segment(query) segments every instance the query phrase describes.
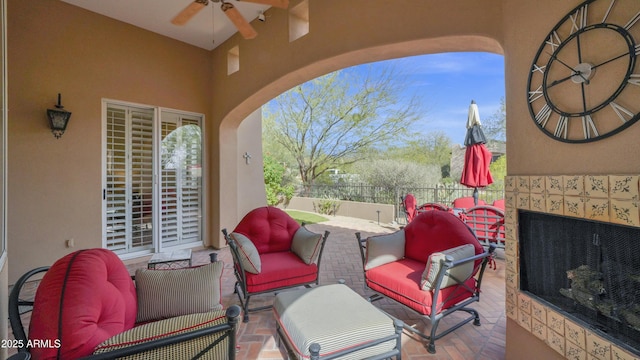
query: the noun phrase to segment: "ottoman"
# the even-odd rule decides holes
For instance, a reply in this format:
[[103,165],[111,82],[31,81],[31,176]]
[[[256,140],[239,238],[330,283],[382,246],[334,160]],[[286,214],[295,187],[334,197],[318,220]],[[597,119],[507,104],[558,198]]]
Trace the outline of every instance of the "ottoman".
[[282,292],[276,296],[273,307],[276,319],[278,336],[284,343],[290,357],[294,359],[383,359],[394,357],[401,359],[401,336],[404,322],[389,317],[344,284],[333,284],[318,287]]

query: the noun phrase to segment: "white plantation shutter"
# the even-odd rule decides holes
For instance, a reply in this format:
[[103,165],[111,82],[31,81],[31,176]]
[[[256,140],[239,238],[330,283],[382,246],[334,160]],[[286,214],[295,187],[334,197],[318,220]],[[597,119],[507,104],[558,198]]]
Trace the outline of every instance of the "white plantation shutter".
[[[175,167],[173,166],[171,157],[172,151],[161,151],[162,156],[161,167],[161,185],[162,207],[161,217],[162,223],[161,240],[164,246],[171,246],[177,244],[179,228],[178,227],[178,218],[179,216],[178,209],[177,179]],[[162,121],[162,131],[161,129],[163,142],[173,131],[177,129],[177,124],[173,122]],[[162,150],[167,150],[164,146]]]
[[[160,250],[171,246],[202,242],[202,151],[201,116],[168,111],[160,111],[160,122],[156,120],[155,109],[128,105],[106,103],[105,124],[105,146],[104,231],[104,241],[107,248],[120,254],[143,250]],[[159,240],[154,242],[154,236],[158,236]],[[154,139],[161,140],[154,143]]]
[[170,113],[162,113],[162,122],[161,169],[162,175],[162,231],[161,238],[163,247],[194,242],[202,241],[202,208],[201,143],[200,118]]
[[126,175],[127,167],[126,163],[127,159],[126,138],[127,131],[126,116],[126,110],[122,108],[108,107],[106,117],[106,143],[107,148],[106,152],[107,156],[106,162],[107,168],[107,173],[105,194],[106,206],[106,247],[114,251],[126,251],[128,247],[127,244],[127,188],[126,190],[127,182]]
[[131,210],[132,220],[131,233],[132,247],[137,248],[149,248],[153,246],[152,228],[153,210],[153,112],[145,111],[147,112],[133,110],[131,113],[131,146],[130,151],[131,157],[130,161],[131,171]]

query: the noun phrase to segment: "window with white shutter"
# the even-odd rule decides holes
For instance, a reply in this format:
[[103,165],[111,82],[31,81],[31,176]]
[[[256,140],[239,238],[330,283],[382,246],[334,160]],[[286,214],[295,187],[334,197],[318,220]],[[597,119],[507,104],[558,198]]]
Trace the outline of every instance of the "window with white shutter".
[[202,147],[201,116],[165,110],[156,112],[155,108],[141,107],[125,104],[105,102],[105,120],[104,231],[104,242],[106,247],[120,254],[142,251],[160,251],[165,248],[202,242]]

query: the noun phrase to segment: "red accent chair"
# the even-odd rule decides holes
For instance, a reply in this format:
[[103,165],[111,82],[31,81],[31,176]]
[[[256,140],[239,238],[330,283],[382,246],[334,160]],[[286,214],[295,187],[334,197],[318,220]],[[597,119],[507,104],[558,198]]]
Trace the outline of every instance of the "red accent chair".
[[314,233],[299,224],[285,212],[278,208],[269,206],[254,209],[244,216],[233,232],[228,233],[226,229],[221,229],[230,247],[234,263],[234,271],[236,279],[235,289],[244,311],[243,322],[249,322],[249,312],[271,308],[271,305],[255,308],[249,308],[249,303],[251,296],[265,293],[271,293],[282,289],[301,286],[309,287],[313,284],[318,284],[320,265],[323,251],[329,232],[325,230],[324,235]]
[[417,201],[414,195],[410,193],[407,194],[407,195],[401,198],[403,207],[405,213],[406,219],[407,224],[411,222],[413,220],[417,213]]
[[468,197],[463,197],[454,199],[452,203],[452,207],[455,209],[467,209],[473,207],[477,205],[485,205],[486,203],[484,200],[480,199],[478,200],[478,204],[474,204],[474,198],[470,196]]
[[483,246],[487,247],[491,244],[495,244],[497,248],[505,248],[505,220],[504,211],[500,208],[488,205],[480,205],[468,209],[461,214],[461,218],[463,218],[465,222],[473,231]]
[[[360,233],[356,233],[363,263],[365,285],[377,293],[369,298],[371,302],[386,296],[425,317],[432,324],[429,336],[414,327],[405,324],[405,329],[412,332],[428,341],[427,350],[431,353],[435,353],[435,341],[471,321],[476,325],[480,325],[478,311],[467,306],[479,300],[481,281],[486,266],[495,247],[485,251],[469,227],[453,214],[442,211],[428,211],[418,215],[411,223],[404,228],[391,234],[373,236],[361,240]],[[439,322],[445,317],[460,311],[465,312],[469,314],[445,330],[437,332]]]
[[453,209],[452,209],[445,205],[438,203],[425,203],[417,207],[417,212],[419,213],[427,211],[436,210],[444,211],[453,213]]
[[[148,279],[138,281],[136,285],[124,264],[115,253],[105,249],[87,249],[74,252],[58,260],[50,267],[41,267],[25,273],[14,285],[9,297],[9,317],[14,337],[24,346],[17,350],[34,359],[59,359],[170,358],[174,354],[184,354],[187,358],[199,354],[235,359],[235,333],[241,309],[237,306],[230,307],[226,312],[221,310],[220,294],[204,294],[202,303],[195,305],[208,310],[194,314],[188,310],[192,305],[178,305],[177,312],[184,311],[184,315],[160,317],[139,323],[141,308],[154,310],[172,308],[168,302],[187,297],[189,301],[198,296],[200,292],[177,294],[171,291],[175,287],[166,277],[177,276],[182,280],[204,275],[216,275],[195,281],[181,283],[196,289],[219,288],[223,265],[219,262],[194,269],[168,270],[140,270],[139,277]],[[38,285],[34,298],[27,298],[29,291],[23,291],[23,286],[45,272]],[[21,315],[32,310],[27,336],[22,322]],[[148,290],[157,291],[165,297],[149,296]],[[39,346],[27,347],[29,340],[38,342]]]
[[493,201],[492,206],[496,207],[504,211],[505,209],[505,199],[498,199]]

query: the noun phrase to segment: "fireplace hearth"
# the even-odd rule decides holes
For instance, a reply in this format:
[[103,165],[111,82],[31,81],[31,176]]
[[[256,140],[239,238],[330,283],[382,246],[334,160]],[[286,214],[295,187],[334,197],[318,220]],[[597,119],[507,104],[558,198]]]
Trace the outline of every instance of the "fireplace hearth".
[[520,290],[545,303],[551,308],[580,323],[590,330],[638,355],[640,354],[640,228],[616,224],[524,210],[518,210]]

